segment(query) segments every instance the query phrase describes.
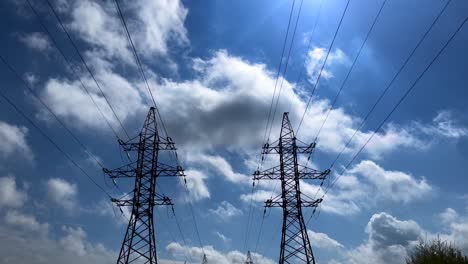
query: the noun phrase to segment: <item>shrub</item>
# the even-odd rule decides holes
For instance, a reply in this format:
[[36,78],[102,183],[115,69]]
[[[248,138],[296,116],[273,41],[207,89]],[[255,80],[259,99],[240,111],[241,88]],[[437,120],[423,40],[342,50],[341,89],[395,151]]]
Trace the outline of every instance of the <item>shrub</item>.
[[468,264],[468,257],[463,255],[459,249],[455,247],[454,243],[449,243],[438,238],[434,240],[429,242],[424,241],[420,241],[419,245],[415,248],[411,255],[407,258],[406,263],[409,264]]

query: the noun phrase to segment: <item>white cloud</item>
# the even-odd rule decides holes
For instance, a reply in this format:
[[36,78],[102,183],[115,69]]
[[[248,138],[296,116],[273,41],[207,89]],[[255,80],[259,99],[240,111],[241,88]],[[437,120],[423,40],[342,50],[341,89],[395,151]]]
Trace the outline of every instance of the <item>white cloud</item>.
[[[308,51],[306,59],[305,66],[308,76],[313,84],[314,84],[319,76],[320,70],[325,59],[327,51],[325,48],[318,47],[314,47]],[[330,52],[329,57],[328,55],[327,63],[321,74],[321,78],[325,79],[329,79],[334,77],[333,72],[326,68],[336,65],[345,65],[350,63],[349,59],[347,55],[340,49],[335,49],[335,51]]]
[[62,207],[67,210],[71,210],[76,209],[77,203],[78,190],[76,184],[70,183],[65,180],[58,178],[54,178],[47,181],[47,193],[49,198],[56,204]]
[[5,177],[0,177],[0,207],[19,207],[23,206],[23,205],[26,200],[27,196],[24,191],[17,188],[16,179],[12,176]]
[[468,215],[461,215],[451,208],[447,208],[445,211],[440,214],[440,218],[444,221],[442,221],[445,225],[445,232],[439,235],[441,239],[453,242],[457,247],[461,249],[464,254],[468,254]]
[[404,202],[406,203],[418,199],[420,199],[428,194],[433,188],[428,184],[424,178],[416,179],[411,175],[400,171],[391,171],[385,170],[374,162],[369,160],[363,160],[347,173],[361,175],[375,188],[375,193],[377,198],[394,201],[395,202]]
[[104,6],[95,2],[86,0],[84,1],[77,1],[73,7],[71,13],[71,29],[75,31],[78,35],[82,39],[93,46],[103,50],[104,56],[109,59],[115,58],[119,58],[127,63],[131,63],[134,60],[127,44],[127,40],[120,21],[118,17],[115,13],[115,9],[112,5],[108,6]]
[[25,127],[20,127],[13,125],[0,121],[0,138],[2,138],[2,144],[0,144],[0,157],[4,159],[13,155],[18,154],[25,158],[29,160],[33,160],[33,154],[27,142],[26,137],[29,130]]
[[203,199],[208,198],[210,197],[210,193],[206,184],[205,181],[207,177],[203,172],[196,170],[190,169],[192,170],[186,170],[185,173],[188,176],[186,177],[187,183],[187,187],[189,190],[190,195],[189,199],[199,200]]
[[444,212],[440,213],[439,216],[443,223],[449,224],[457,220],[459,217],[458,213],[453,209],[451,208],[447,208]]
[[319,248],[331,250],[336,250],[344,247],[343,246],[343,245],[337,241],[331,238],[326,234],[325,233],[315,232],[311,230],[308,230],[308,235],[312,245],[315,248]]
[[[358,164],[351,168],[347,173],[340,177],[334,186],[329,191],[324,198],[319,210],[329,213],[340,215],[353,215],[361,212],[363,208],[376,207],[380,202],[408,203],[418,200],[428,196],[432,190],[432,186],[423,178],[418,179],[410,174],[403,172],[386,170],[372,161],[368,160],[363,160]],[[279,186],[273,194],[271,183],[258,189],[252,194],[241,194],[241,200],[249,202],[253,197],[254,201],[263,203],[266,200],[275,197],[279,194]],[[328,184],[325,182],[323,188],[309,181],[300,181],[301,192],[311,198],[320,198],[323,196]],[[335,181],[331,177],[330,182]]]
[[453,117],[453,113],[447,110],[443,110],[438,112],[436,116],[433,120],[433,125],[425,125],[417,124],[422,131],[430,136],[434,137],[436,136],[448,138],[459,138],[464,136],[468,136],[468,128],[465,127],[458,124],[456,119]]
[[223,220],[228,220],[231,218],[242,214],[242,211],[234,206],[230,203],[226,201],[222,201],[218,206],[216,209],[209,209],[209,212],[215,215],[219,218]]
[[42,223],[44,224],[39,223],[34,216],[21,213],[17,211],[8,211],[6,215],[5,216],[5,222],[10,225],[12,226],[21,228],[27,231],[36,232],[38,232],[43,234],[47,234],[48,233],[49,225],[46,223]]
[[20,232],[15,228],[5,228],[3,225],[0,229],[0,263],[23,263],[40,264],[47,263],[52,264],[67,263],[72,264],[85,263],[108,264],[114,263],[117,258],[116,253],[106,248],[101,244],[92,243],[86,239],[86,233],[80,228],[75,228],[64,227],[62,230],[65,234],[56,238],[44,235],[38,236],[36,232],[30,232],[28,233]]
[[190,160],[198,164],[203,164],[204,166],[208,165],[218,172],[223,176],[230,182],[241,184],[251,184],[251,177],[247,175],[235,172],[230,164],[226,160],[226,159],[221,156],[217,155],[211,155],[200,154],[194,156],[196,157],[191,157]]
[[360,264],[375,263],[396,264],[405,263],[405,259],[407,255],[407,250],[416,244],[423,234],[423,229],[415,222],[411,220],[400,220],[386,213],[379,213],[372,216],[366,228],[366,232],[368,235],[368,240],[364,243],[354,249],[350,250],[347,254],[349,260],[345,263],[355,264],[360,263]]
[[60,244],[67,250],[74,253],[79,256],[83,256],[87,253],[85,241],[86,241],[86,234],[83,230],[83,229],[79,227],[75,229],[71,227],[63,227],[63,231],[67,234],[60,240]]
[[[123,4],[121,8],[134,43],[140,55],[147,57],[168,55],[171,46],[184,46],[188,44],[187,31],[184,24],[188,11],[184,6],[182,2],[178,0],[151,1],[147,0],[140,0]],[[117,13],[115,6],[107,3],[90,1],[89,0],[76,2],[71,8],[71,29],[75,31],[80,38],[85,41],[93,47],[102,51],[102,55],[108,59],[117,58],[129,64],[134,64],[133,54],[131,53],[126,34]]]
[[[83,90],[78,81],[72,81],[65,79],[56,79],[52,78],[45,83],[45,87],[41,94],[41,98],[47,103],[58,116],[64,118],[67,122],[76,127],[84,129],[92,128],[100,130],[107,129],[106,123],[103,119],[99,111],[89,97],[87,93]],[[118,123],[106,101],[107,98],[121,121],[123,122],[139,113],[144,112],[146,108],[138,91],[133,85],[120,75],[113,72],[104,61],[100,61],[99,68],[95,75],[106,97],[105,99],[90,78],[83,77],[85,83],[93,99],[106,118],[115,128]],[[47,117],[47,113],[43,112],[42,115]]]
[[35,74],[30,72],[26,72],[24,75],[24,78],[28,83],[30,87],[34,87],[37,83],[39,80],[39,79]]
[[[204,246],[203,249],[206,255],[209,264],[243,264],[246,259],[246,255],[238,251],[231,251],[224,253],[218,251],[212,246]],[[181,258],[188,254],[195,261],[199,260],[201,261],[203,257],[203,252],[201,248],[197,247],[186,247],[174,242],[167,245],[166,248],[170,255],[176,257]],[[271,264],[275,263],[274,261],[256,253],[252,253],[253,261],[257,264]]]
[[51,47],[50,41],[49,40],[45,34],[37,32],[33,32],[33,33],[22,34],[19,38],[21,42],[29,48],[37,51],[42,52],[48,51]]
[[230,243],[232,240],[231,239],[227,237],[223,234],[217,231],[216,230],[215,235],[218,237],[225,243]]
[[139,20],[133,26],[133,32],[137,32],[135,39],[135,43],[146,56],[162,54],[163,55],[167,54],[169,49],[169,43],[184,45],[188,44],[187,31],[184,25],[188,12],[181,1],[177,0],[166,0],[160,1],[143,0],[133,2],[132,8],[136,11]]

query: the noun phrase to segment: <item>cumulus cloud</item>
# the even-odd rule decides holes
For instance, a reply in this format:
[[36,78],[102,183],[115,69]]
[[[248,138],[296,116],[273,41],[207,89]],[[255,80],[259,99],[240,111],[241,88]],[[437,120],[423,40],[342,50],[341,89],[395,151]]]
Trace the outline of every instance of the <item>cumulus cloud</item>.
[[392,171],[386,170],[372,161],[368,160],[364,160],[358,164],[348,172],[351,174],[355,174],[363,176],[375,189],[375,193],[378,198],[398,202],[404,202],[406,203],[418,199],[420,199],[428,194],[433,189],[424,178],[417,179],[410,174],[399,171]]
[[[84,76],[83,79],[90,94],[85,93],[78,80],[59,79],[51,78],[45,83],[44,88],[41,93],[41,97],[51,108],[58,116],[64,119],[73,126],[83,129],[93,128],[98,130],[107,129],[106,124],[103,120],[98,108],[114,127],[118,126],[118,121],[114,116],[112,110],[107,104],[106,99],[110,102],[119,119],[123,122],[139,113],[143,113],[146,108],[142,98],[138,91],[130,82],[120,75],[113,72],[108,64],[96,58],[93,59],[100,61],[99,68],[95,74],[104,95],[98,90],[96,84],[90,79]],[[90,95],[96,103],[98,109],[89,98]],[[47,113],[42,112],[43,116],[47,117]]]
[[228,220],[231,218],[242,214],[242,211],[234,206],[230,203],[226,201],[222,201],[218,206],[217,208],[213,209],[209,209],[209,212],[216,216],[222,220]]
[[[321,68],[326,56],[327,52],[326,48],[318,47],[314,47],[308,51],[305,63],[305,67],[309,78],[312,83],[315,83],[318,77]],[[329,79],[334,77],[333,72],[327,68],[338,65],[346,65],[350,63],[348,56],[340,49],[336,49],[330,53],[327,60],[327,64],[321,74],[321,78],[325,79]]]
[[[353,167],[345,174],[340,177],[332,189],[329,190],[320,206],[320,210],[329,213],[340,215],[353,215],[359,213],[365,208],[378,206],[380,202],[409,203],[427,197],[433,188],[423,177],[418,178],[406,172],[386,170],[374,162],[369,160],[364,160]],[[248,202],[252,199],[257,202],[263,203],[266,200],[279,195],[279,187],[273,193],[274,185],[262,185],[252,194],[242,194],[241,199]],[[324,195],[327,184],[322,187],[316,183],[308,181],[300,181],[301,192],[308,197],[316,198],[320,198]],[[328,181],[335,181],[331,177]]]
[[7,224],[16,228],[20,228],[27,231],[36,232],[44,234],[48,234],[49,224],[47,223],[42,223],[38,222],[36,218],[32,215],[24,214],[14,210],[12,211],[8,211],[4,219]]
[[[106,248],[101,244],[97,243],[92,243],[88,240],[85,232],[80,228],[62,227],[63,236],[61,235],[57,238],[47,235],[37,236],[36,232],[21,233],[15,228],[6,229],[3,225],[0,229],[0,263],[30,263],[35,264],[48,263],[52,264],[67,263],[73,264],[84,263],[109,264],[114,263],[117,258],[116,253]],[[32,216],[28,216],[22,220],[24,226],[28,226],[36,228],[34,221],[30,221]],[[19,217],[12,215],[16,218]]]
[[308,230],[308,235],[314,248],[318,248],[330,250],[336,250],[344,247],[342,244],[335,240],[331,238],[326,234],[325,233],[315,232],[311,230]]
[[134,9],[139,20],[134,26],[134,31],[137,32],[136,37],[136,42],[142,52],[147,56],[162,54],[164,55],[168,53],[169,46],[169,42],[181,45],[186,45],[189,41],[187,35],[187,31],[184,25],[188,13],[188,9],[184,7],[182,1],[174,1],[168,0],[160,1],[143,0],[139,1],[135,1],[131,7]]
[[0,157],[4,159],[12,156],[18,154],[25,158],[29,160],[33,160],[33,154],[27,142],[26,137],[29,130],[25,127],[21,127],[9,124],[5,122],[0,121],[0,138],[2,138],[2,143],[0,146]]
[[0,177],[0,207],[19,207],[23,206],[24,202],[26,201],[27,195],[24,190],[19,190],[17,186],[16,179],[12,176],[8,176],[6,177]]
[[[226,51],[217,51],[210,59],[194,59],[194,69],[198,74],[195,79],[176,82],[166,79],[153,83],[155,93],[159,94],[160,107],[163,112],[172,116],[168,123],[169,130],[174,132],[174,137],[179,143],[189,143],[193,146],[204,149],[223,147],[234,150],[251,151],[258,148],[262,141],[264,128],[274,85],[274,74],[267,69],[265,65],[248,61],[239,57],[232,56]],[[347,113],[341,108],[335,108],[330,112],[330,116],[322,131],[318,146],[321,150],[333,153],[340,152],[360,122],[360,118]],[[383,132],[377,134],[365,150],[367,154],[377,157],[401,147],[420,148],[425,145],[410,130],[400,126],[390,124],[384,128]],[[305,109],[305,105],[294,85],[285,79],[272,132],[272,139],[277,137],[282,112],[289,111],[293,125],[297,125]],[[330,105],[327,100],[318,99],[313,101],[306,114],[302,128],[306,133],[301,134],[304,141],[311,141],[318,129],[317,124],[322,122]],[[353,141],[344,153],[354,153],[367,139],[373,131],[358,131]],[[169,111],[174,105],[178,105],[178,112]],[[180,124],[184,124],[184,129],[178,129]],[[194,133],[194,131],[204,131],[204,133]]]
[[235,172],[230,163],[226,159],[221,156],[217,155],[213,155],[199,154],[189,158],[189,161],[204,166],[208,165],[212,167],[212,169],[221,174],[227,181],[240,184],[251,184],[251,177],[247,175],[241,173]]
[[406,258],[419,242],[421,240],[431,240],[437,237],[447,241],[454,242],[464,253],[468,252],[468,218],[460,215],[453,209],[448,208],[438,216],[443,220],[437,233],[423,229],[418,223],[412,220],[401,220],[387,213],[383,212],[373,214],[366,226],[365,231],[367,235],[367,239],[362,243],[355,247],[348,248],[325,234],[309,231],[309,237],[313,243],[314,248],[323,249],[334,252],[327,261],[327,263],[360,264],[382,263],[383,264],[398,264],[405,263]]
[[104,57],[111,59],[112,58],[119,58],[128,63],[132,62],[133,58],[128,46],[126,37],[118,17],[115,14],[115,9],[112,5],[108,6],[102,6],[103,2],[100,4],[96,2],[85,0],[87,1],[76,1],[71,11],[71,21],[70,25],[72,30],[76,32],[78,36],[91,45],[98,48],[103,51]]
[[20,35],[19,40],[25,45],[29,48],[40,52],[45,52],[51,49],[51,44],[49,40],[45,34],[37,32],[31,32],[33,33],[29,33]]
[[[198,247],[186,247],[180,244],[174,242],[167,245],[166,248],[170,255],[176,257],[181,258],[187,255],[192,256],[190,257],[196,261],[199,260],[201,261],[203,257],[203,251],[206,255],[209,264],[243,264],[246,259],[246,255],[238,251],[231,251],[224,253],[217,250],[212,246],[204,246],[203,250]],[[271,264],[275,263],[274,261],[256,253],[252,253],[253,261],[259,264]]]
[[[169,47],[174,46],[184,46],[188,44],[187,31],[184,25],[188,11],[180,0],[172,1],[167,0],[159,1],[140,0],[126,3],[122,6],[122,10],[126,18],[126,22],[138,51],[145,57],[158,56],[164,56],[168,55]],[[131,51],[126,38],[126,34],[119,20],[116,9],[113,4],[109,4],[104,2],[99,3],[91,1],[80,1],[72,5],[70,9],[71,22],[70,23],[71,28],[81,39],[85,41],[93,47],[99,49],[107,59],[117,58],[127,63],[134,63]]]
[[404,263],[407,255],[407,250],[416,244],[423,234],[423,229],[415,222],[411,220],[400,220],[386,213],[379,213],[373,215],[367,224],[366,231],[368,238],[367,242],[348,252],[349,262],[346,263],[365,263],[380,263],[391,264]]
[[210,193],[207,186],[205,181],[207,177],[206,174],[200,171],[191,169],[192,170],[186,170],[185,173],[188,176],[186,177],[187,183],[187,187],[190,191],[190,195],[189,199],[199,200],[203,199],[208,198],[210,197]]
[[425,125],[417,124],[416,126],[424,132],[430,136],[435,137],[440,136],[438,137],[453,138],[458,138],[468,136],[468,128],[463,126],[458,123],[454,116],[452,112],[447,110],[442,110],[444,111],[439,111],[433,119],[433,125]]
[[50,200],[56,204],[67,210],[71,210],[75,209],[77,205],[77,201],[78,191],[76,184],[70,183],[63,179],[58,178],[54,178],[47,181],[47,194]]
[[459,213],[451,208],[447,208],[444,212],[440,213],[439,217],[440,217],[442,221],[445,225],[445,229],[440,235],[441,239],[451,241],[465,253],[463,254],[468,254],[468,216],[466,211],[464,215]]

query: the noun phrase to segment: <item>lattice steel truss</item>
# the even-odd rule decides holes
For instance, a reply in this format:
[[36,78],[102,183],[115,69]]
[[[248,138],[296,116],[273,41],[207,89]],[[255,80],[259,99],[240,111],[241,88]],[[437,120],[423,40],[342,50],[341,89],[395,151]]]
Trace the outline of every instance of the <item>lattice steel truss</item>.
[[154,226],[154,217],[153,213],[155,205],[173,205],[170,198],[156,193],[156,181],[158,177],[177,176],[185,176],[183,169],[179,166],[171,166],[160,162],[160,151],[164,150],[175,151],[175,145],[169,137],[165,138],[161,137],[159,131],[154,107],[151,107],[145,121],[137,142],[128,142],[118,141],[125,151],[136,151],[138,156],[137,160],[117,169],[112,170],[104,169],[104,172],[108,174],[114,181],[117,178],[134,178],[133,198],[129,199],[111,199],[117,206],[132,206],[132,211],[117,262],[119,264],[138,263],[158,264],[157,257],[156,244]]
[[[274,198],[266,201],[265,207],[279,207],[283,208],[283,220],[279,264],[287,263],[294,264],[302,263],[315,264],[315,260],[302,213],[302,207],[317,207],[322,201],[322,199],[313,199],[300,192],[300,180],[310,179],[323,181],[331,171],[327,170],[322,172],[305,166],[298,165],[298,154],[311,154],[315,148],[315,143],[308,145],[300,146],[296,143],[303,143],[296,138],[287,113],[283,114],[282,126],[279,139],[271,144],[265,144],[263,148],[262,155],[271,154],[279,154],[280,160],[280,165],[274,167],[263,171],[256,171],[254,174],[254,180],[260,180],[265,179],[281,181],[281,194]],[[302,200],[303,196],[311,200]]]
[[251,253],[249,250],[247,254],[247,260],[246,258],[245,264],[254,264],[251,254]]

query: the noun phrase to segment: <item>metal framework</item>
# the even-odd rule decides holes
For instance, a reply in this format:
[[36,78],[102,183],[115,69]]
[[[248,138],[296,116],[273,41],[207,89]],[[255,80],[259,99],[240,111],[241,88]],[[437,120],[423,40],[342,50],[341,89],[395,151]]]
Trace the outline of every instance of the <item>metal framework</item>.
[[254,264],[253,260],[252,259],[251,253],[249,250],[247,253],[247,260],[246,258],[245,264]]
[[[302,213],[302,207],[317,207],[322,201],[322,199],[313,199],[300,192],[300,180],[310,179],[315,180],[324,180],[330,172],[330,169],[322,172],[305,166],[298,165],[298,154],[311,154],[315,148],[315,142],[309,145],[301,146],[297,145],[298,142],[303,143],[295,137],[287,112],[283,114],[282,126],[279,139],[271,144],[265,144],[263,148],[262,155],[271,154],[279,154],[280,160],[280,165],[263,171],[256,171],[254,174],[254,180],[281,180],[282,194],[272,199],[268,199],[265,203],[265,207],[279,207],[283,208],[283,218],[282,233],[279,264],[289,263],[294,264],[302,263],[315,264],[315,260]],[[303,196],[311,200],[302,200]]]
[[137,151],[138,160],[122,167],[112,170],[104,169],[104,172],[108,174],[114,181],[117,178],[134,178],[133,198],[129,199],[111,199],[117,206],[131,206],[132,210],[128,225],[118,258],[117,264],[139,263],[152,264],[158,264],[154,226],[154,217],[153,213],[155,205],[173,205],[170,198],[156,193],[156,181],[158,177],[171,176],[185,176],[181,167],[164,164],[159,161],[160,157],[159,152],[163,150],[175,151],[175,146],[170,137],[165,138],[161,137],[158,130],[158,126],[155,113],[155,108],[151,107],[147,116],[143,127],[139,136],[138,142],[125,142],[118,140],[125,151]]

